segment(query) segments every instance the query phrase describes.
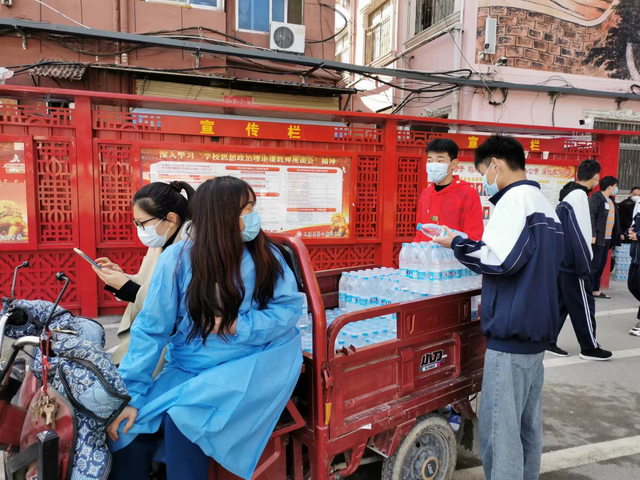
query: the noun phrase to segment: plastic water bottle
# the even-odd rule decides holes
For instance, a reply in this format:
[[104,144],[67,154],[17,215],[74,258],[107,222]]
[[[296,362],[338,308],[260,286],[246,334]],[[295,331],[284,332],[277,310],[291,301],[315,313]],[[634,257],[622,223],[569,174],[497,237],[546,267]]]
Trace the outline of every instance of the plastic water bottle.
[[410,252],[409,261],[409,280],[407,284],[407,288],[411,291],[417,291],[418,275],[418,269],[420,250],[420,245],[417,243],[412,243]]
[[[422,232],[427,236],[435,239],[436,238],[445,236],[446,234],[444,227],[440,225],[434,224],[417,224],[417,230]],[[449,229],[456,235],[464,238],[468,238],[467,234],[458,231],[453,229]]]
[[411,244],[407,243],[403,243],[403,245],[399,257],[399,267],[401,276],[406,277],[408,276],[409,260]]
[[359,293],[358,304],[359,310],[363,310],[369,308],[371,301],[371,285],[369,276],[361,276],[358,285],[359,285],[358,289]]
[[357,294],[356,290],[357,286],[357,279],[356,274],[352,273],[348,275],[347,286],[347,312],[353,312],[357,310]]
[[462,275],[460,269],[460,265],[453,253],[452,249],[446,249],[447,255],[449,259],[450,264],[450,268],[452,279],[452,292],[460,292],[464,290],[461,284],[461,279]]
[[341,276],[339,283],[339,308],[342,312],[347,311],[347,287],[348,275],[345,271]]
[[428,282],[427,278],[429,261],[428,254],[428,245],[425,243],[420,246],[418,255],[417,270],[417,285],[416,292],[424,296],[429,294]]
[[429,283],[429,290],[432,295],[440,295],[444,294],[442,272],[443,274],[443,265],[442,250],[439,245],[433,245],[430,250],[429,267],[428,275]]
[[445,231],[443,227],[439,225],[435,224],[417,224],[417,230],[420,231],[427,236],[432,238],[436,238],[441,237],[445,235]]
[[370,277],[369,298],[368,308],[372,308],[376,307],[380,305],[379,299],[380,285],[380,275],[374,275]]

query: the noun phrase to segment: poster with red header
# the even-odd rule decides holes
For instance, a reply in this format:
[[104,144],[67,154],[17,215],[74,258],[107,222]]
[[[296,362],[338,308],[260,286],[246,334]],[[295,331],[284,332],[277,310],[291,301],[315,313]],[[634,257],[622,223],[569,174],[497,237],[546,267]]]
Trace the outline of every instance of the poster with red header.
[[[555,208],[559,201],[559,194],[561,189],[569,182],[574,181],[576,173],[576,167],[570,166],[538,165],[533,164],[531,165],[526,165],[526,170],[527,178],[540,184],[541,191],[551,205]],[[472,163],[460,163],[455,172],[461,179],[472,184],[480,196],[482,204],[483,214],[483,218],[486,226],[494,207],[489,200],[490,197],[486,195],[483,189],[482,175],[476,169]]]
[[20,245],[29,243],[27,197],[27,176],[25,158],[25,145],[21,142],[0,142],[0,243],[5,245],[12,244]]
[[176,150],[172,149],[142,148],[140,152],[143,183],[158,182],[184,181],[196,188],[207,180],[220,176],[229,175],[246,181],[254,189],[257,199],[256,207],[260,215],[263,229],[270,232],[295,234],[304,238],[348,238],[350,234],[350,181],[352,157],[335,155],[322,156]]

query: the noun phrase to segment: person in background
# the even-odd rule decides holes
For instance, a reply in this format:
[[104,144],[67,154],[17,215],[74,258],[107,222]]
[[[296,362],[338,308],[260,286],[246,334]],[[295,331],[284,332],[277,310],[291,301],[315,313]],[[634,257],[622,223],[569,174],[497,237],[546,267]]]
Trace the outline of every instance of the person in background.
[[[640,200],[640,186],[633,187],[628,198],[618,204],[620,230],[623,238],[633,223],[633,213],[636,205]],[[629,241],[625,239],[624,241]]]
[[440,245],[452,248],[457,259],[473,271],[483,275],[481,328],[487,339],[479,418],[480,426],[479,436],[484,470],[487,480],[537,480],[539,476],[542,450],[542,391],[544,379],[544,352],[556,334],[559,318],[557,279],[563,254],[564,237],[561,224],[552,207],[541,192],[538,182],[527,181],[523,146],[512,136],[493,135],[475,151],[475,166],[484,177],[485,191],[492,196],[490,200],[495,206],[481,241],[465,239],[446,229],[446,236],[434,240]]
[[181,240],[189,217],[189,199],[193,197],[195,191],[187,182],[175,182],[169,184],[154,182],[143,187],[133,196],[133,222],[136,227],[139,239],[148,249],[137,274],[133,275],[126,275],[121,267],[106,257],[95,260],[103,269],[94,268],[95,272],[106,285],[105,289],[113,294],[118,299],[129,303],[124,313],[117,333],[120,343],[111,359],[115,364],[119,364],[126,353],[129,345],[130,330],[138,314],[142,309],[148,291],[148,287],[160,255],[166,248]]
[[[417,223],[445,225],[458,231],[464,232],[472,239],[479,240],[484,230],[483,215],[480,198],[476,189],[469,183],[461,180],[453,174],[458,164],[458,147],[452,139],[440,138],[431,141],[427,147],[427,171],[429,184],[422,194],[419,203],[417,218]],[[419,230],[414,241],[423,242],[431,239]]]
[[[560,193],[558,206],[556,212],[563,226],[564,236],[564,254],[558,280],[560,319],[557,334],[561,331],[568,314],[569,315],[581,349],[580,357],[586,360],[610,360],[612,353],[601,348],[596,340],[595,300],[590,287],[590,280],[592,273],[592,255],[591,241],[593,237],[588,195],[598,182],[600,166],[595,160],[585,160],[579,166],[577,172],[577,183],[571,182],[564,186]],[[556,338],[546,351],[558,356],[565,357],[569,355],[566,351],[558,347]]]
[[[279,418],[291,396],[300,374],[302,363],[301,337],[295,326],[302,313],[302,300],[295,277],[278,248],[262,230],[259,214],[255,211],[256,195],[247,183],[234,177],[225,176],[204,182],[195,193],[189,239],[167,248],[159,259],[142,309],[133,325],[129,349],[118,369],[132,399],[126,408],[108,427],[114,453],[112,480],[147,480],[153,457],[163,436],[168,480],[207,480],[211,457],[225,469],[242,479],[250,479]],[[154,382],[152,374],[167,342],[166,364]]]
[[593,193],[589,200],[592,228],[592,244],[593,254],[591,284],[592,291],[595,298],[608,299],[612,297],[600,291],[601,277],[607,263],[609,251],[619,243],[620,234],[617,213],[614,202],[611,197],[618,194],[618,180],[614,177],[608,176],[599,180],[600,191]]
[[[628,286],[629,290],[639,302],[640,300],[640,246],[638,242],[640,234],[640,198],[635,204],[634,211],[632,212],[633,218],[632,224],[630,228],[626,233],[625,238],[631,242],[630,250],[631,258],[631,262],[628,279]],[[629,333],[633,336],[640,337],[640,306],[637,315],[638,321]]]

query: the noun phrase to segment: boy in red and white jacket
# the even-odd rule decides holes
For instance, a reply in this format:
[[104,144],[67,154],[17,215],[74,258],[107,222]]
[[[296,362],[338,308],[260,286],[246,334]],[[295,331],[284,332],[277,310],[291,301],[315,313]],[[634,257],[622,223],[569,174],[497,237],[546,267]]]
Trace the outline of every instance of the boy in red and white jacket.
[[[458,176],[454,176],[453,173],[458,164],[458,147],[454,141],[450,139],[443,138],[432,140],[427,147],[427,169],[429,184],[422,194],[418,205],[417,223],[445,225],[458,231],[465,232],[470,239],[478,241],[482,238],[484,227],[481,203],[479,196],[476,190],[470,183],[460,180]],[[432,240],[419,230],[414,241],[421,242]]]

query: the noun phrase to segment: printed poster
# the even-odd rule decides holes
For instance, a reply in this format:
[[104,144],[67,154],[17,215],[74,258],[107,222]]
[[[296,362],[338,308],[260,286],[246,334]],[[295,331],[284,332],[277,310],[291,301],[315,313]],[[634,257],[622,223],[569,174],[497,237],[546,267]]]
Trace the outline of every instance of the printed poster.
[[0,142],[0,244],[29,244],[28,229],[27,188],[26,166],[24,151],[24,143],[18,142]]
[[[543,194],[554,208],[559,202],[559,194],[561,189],[568,183],[575,180],[576,171],[576,167],[570,166],[534,165],[526,165],[526,171],[528,179],[539,183]],[[481,176],[472,163],[460,163],[455,173],[460,176],[460,179],[471,183],[478,192],[481,198],[484,223],[488,222],[494,207],[489,201],[490,196],[487,196],[483,190],[482,175]]]
[[257,196],[257,209],[261,218],[263,229],[270,232],[295,234],[305,238],[348,238],[350,233],[350,179],[351,157],[268,154],[170,150],[143,148],[141,152],[143,183],[158,182],[185,181],[196,188],[207,180],[220,176],[228,175],[242,179],[251,185]]

